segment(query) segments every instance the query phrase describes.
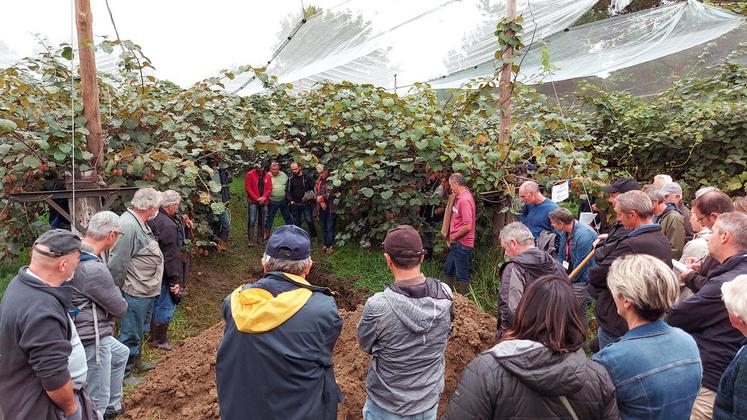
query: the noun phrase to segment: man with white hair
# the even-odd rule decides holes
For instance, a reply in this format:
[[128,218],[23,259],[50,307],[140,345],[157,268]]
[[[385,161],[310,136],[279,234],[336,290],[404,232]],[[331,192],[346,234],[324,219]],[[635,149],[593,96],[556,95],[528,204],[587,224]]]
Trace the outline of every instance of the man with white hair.
[[124,373],[130,350],[112,336],[116,319],[121,318],[126,314],[128,305],[121,292],[114,283],[111,273],[100,257],[102,253],[113,248],[122,234],[119,216],[110,211],[102,211],[95,214],[89,221],[85,236],[82,240],[80,261],[73,278],[69,283],[72,288],[72,304],[78,311],[74,319],[75,325],[85,350],[88,368],[86,380],[91,398],[97,409],[107,418],[113,418],[122,413],[122,392]]
[[224,335],[218,348],[216,363],[216,378],[218,398],[223,419],[242,419],[248,417],[267,420],[306,419],[333,420],[337,418],[337,407],[343,396],[335,380],[332,358],[332,352],[343,325],[330,289],[311,285],[306,279],[312,267],[310,238],[307,232],[294,224],[276,228],[268,240],[262,262],[265,274],[261,279],[238,287],[223,302],[222,309],[225,325]]
[[656,189],[660,189],[665,185],[669,183],[672,183],[673,181],[672,177],[669,175],[663,174],[659,174],[654,177],[653,182],[653,187]]
[[120,287],[128,305],[127,313],[121,322],[119,340],[129,348],[130,354],[125,371],[125,377],[129,377],[133,371],[146,371],[154,368],[155,364],[144,364],[141,360],[140,346],[144,333],[144,328],[154,303],[160,292],[164,267],[162,254],[157,240],[147,222],[158,215],[161,198],[161,193],[152,188],[140,188],[133,196],[130,207],[120,217],[121,232],[124,234],[111,250],[108,266],[115,283]]
[[548,253],[537,248],[530,230],[523,223],[515,222],[505,226],[500,233],[500,243],[506,255],[510,260],[502,265],[500,272],[501,283],[500,287],[497,318],[497,335],[498,339],[512,326],[515,312],[526,288],[537,279],[545,275],[552,275],[558,278],[567,279],[568,277],[562,265]]
[[709,255],[718,261],[719,265],[709,272],[703,286],[693,295],[675,305],[669,313],[666,320],[672,326],[679,327],[692,335],[698,345],[703,365],[703,374],[702,385],[694,404],[691,419],[712,419],[713,409],[720,378],[738,351],[744,338],[742,334],[731,325],[722,297],[721,288],[723,284],[731,281],[739,275],[747,274],[747,215],[733,211],[719,215],[712,227],[712,234],[708,242]]
[[659,224],[662,228],[662,232],[668,240],[671,246],[673,258],[679,260],[682,254],[686,239],[686,230],[684,216],[674,203],[666,201],[663,190],[652,190],[647,193],[651,200],[654,216],[654,222]]
[[[714,419],[735,419],[747,417],[747,351],[744,344],[724,372],[720,380],[719,387],[714,406]],[[747,275],[739,275],[731,281],[724,283],[721,287],[723,298],[731,325],[747,338]]]
[[184,239],[180,232],[180,221],[176,219],[181,200],[180,194],[173,190],[163,191],[159,212],[155,218],[147,222],[153,233],[157,237],[159,246],[164,258],[164,265],[160,291],[153,308],[153,312],[151,321],[149,346],[168,351],[172,351],[172,346],[168,340],[168,329],[170,321],[173,317],[177,304],[181,298],[181,290],[183,278],[183,267],[181,259],[181,250]]
[[539,186],[535,181],[526,181],[519,187],[519,197],[524,204],[521,209],[520,222],[529,228],[535,240],[539,238],[542,231],[555,232],[549,220],[549,213],[558,208],[557,204],[543,196],[540,191]]

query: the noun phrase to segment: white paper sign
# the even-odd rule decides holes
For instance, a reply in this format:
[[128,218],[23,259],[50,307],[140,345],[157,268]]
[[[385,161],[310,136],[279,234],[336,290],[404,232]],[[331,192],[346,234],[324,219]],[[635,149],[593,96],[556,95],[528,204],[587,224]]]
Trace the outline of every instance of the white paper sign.
[[569,185],[568,180],[564,182],[553,186],[552,189],[552,201],[557,202],[561,202],[565,200],[569,197]]
[[588,212],[581,212],[579,218],[580,222],[590,226],[594,221],[597,215],[596,213]]

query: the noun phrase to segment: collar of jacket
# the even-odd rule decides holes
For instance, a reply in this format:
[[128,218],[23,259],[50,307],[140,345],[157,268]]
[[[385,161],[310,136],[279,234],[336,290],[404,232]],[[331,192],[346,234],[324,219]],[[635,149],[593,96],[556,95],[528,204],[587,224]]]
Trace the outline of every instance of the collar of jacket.
[[18,277],[21,282],[30,287],[37,290],[51,295],[57,299],[62,305],[66,309],[72,308],[72,288],[65,284],[55,287],[49,285],[27,273],[28,266],[21,267],[18,273]]
[[722,263],[715,267],[708,277],[711,278],[715,277],[732,270],[737,266],[744,263],[747,263],[747,251],[743,250],[728,258]]
[[667,333],[671,327],[668,326],[665,322],[661,320],[650,322],[639,326],[633,329],[628,331],[621,339],[621,341],[631,339],[643,338],[661,335]]
[[[277,328],[290,318],[304,306],[311,296],[313,291],[300,287],[284,292],[279,293],[275,296],[270,292],[260,287],[245,288],[241,286],[232,292],[230,301],[233,320],[238,331],[246,333],[263,333]],[[305,279],[299,276],[287,273],[282,274],[301,284],[310,285]]]
[[645,233],[655,231],[660,231],[662,227],[658,224],[647,224],[638,227],[631,231],[625,236],[630,237],[631,237],[639,235],[643,233]]
[[130,215],[147,235],[152,236],[152,231],[148,225],[147,226],[147,222],[143,222],[134,211],[130,208],[128,208],[126,213],[130,214]]

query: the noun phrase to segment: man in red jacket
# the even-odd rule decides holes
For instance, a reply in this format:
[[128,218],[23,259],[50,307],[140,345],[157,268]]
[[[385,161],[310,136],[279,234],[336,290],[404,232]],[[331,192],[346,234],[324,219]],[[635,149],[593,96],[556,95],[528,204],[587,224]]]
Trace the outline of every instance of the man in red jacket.
[[247,173],[245,180],[245,190],[247,194],[248,206],[248,212],[247,235],[249,246],[253,245],[254,240],[259,243],[263,240],[262,230],[267,213],[267,207],[272,189],[272,178],[270,174],[265,172],[264,168],[260,163],[256,163],[254,168]]

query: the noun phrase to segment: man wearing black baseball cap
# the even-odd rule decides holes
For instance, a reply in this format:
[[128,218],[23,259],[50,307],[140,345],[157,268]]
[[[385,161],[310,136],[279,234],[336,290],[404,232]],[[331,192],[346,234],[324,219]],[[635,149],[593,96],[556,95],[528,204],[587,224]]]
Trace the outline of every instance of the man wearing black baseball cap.
[[386,263],[394,278],[394,283],[367,300],[361,319],[357,327],[360,348],[373,356],[366,376],[367,400],[363,409],[364,418],[376,419],[389,418],[410,418],[435,419],[438,411],[438,402],[444,387],[444,353],[451,327],[453,294],[449,286],[435,279],[425,277],[419,269],[425,254],[420,234],[410,225],[402,225],[389,230],[383,244]]
[[249,418],[285,420],[303,418],[329,420],[336,420],[338,404],[343,398],[335,379],[331,353],[343,325],[330,289],[310,285],[306,278],[312,266],[310,237],[305,230],[293,225],[285,225],[276,229],[267,242],[262,264],[265,274],[260,280],[238,287],[224,301],[222,308],[226,324],[223,338],[219,346],[216,361],[216,373],[218,397],[222,419],[240,419]]
[[81,239],[70,231],[59,229],[44,232],[35,242],[32,248],[29,266],[21,268],[6,290],[0,305],[0,392],[0,418],[7,420],[57,418],[61,416],[81,415],[78,399],[74,390],[74,379],[85,381],[87,369],[85,352],[82,345],[73,346],[74,342],[81,344],[67,310],[71,307],[71,288],[63,284],[72,277],[79,262]]

